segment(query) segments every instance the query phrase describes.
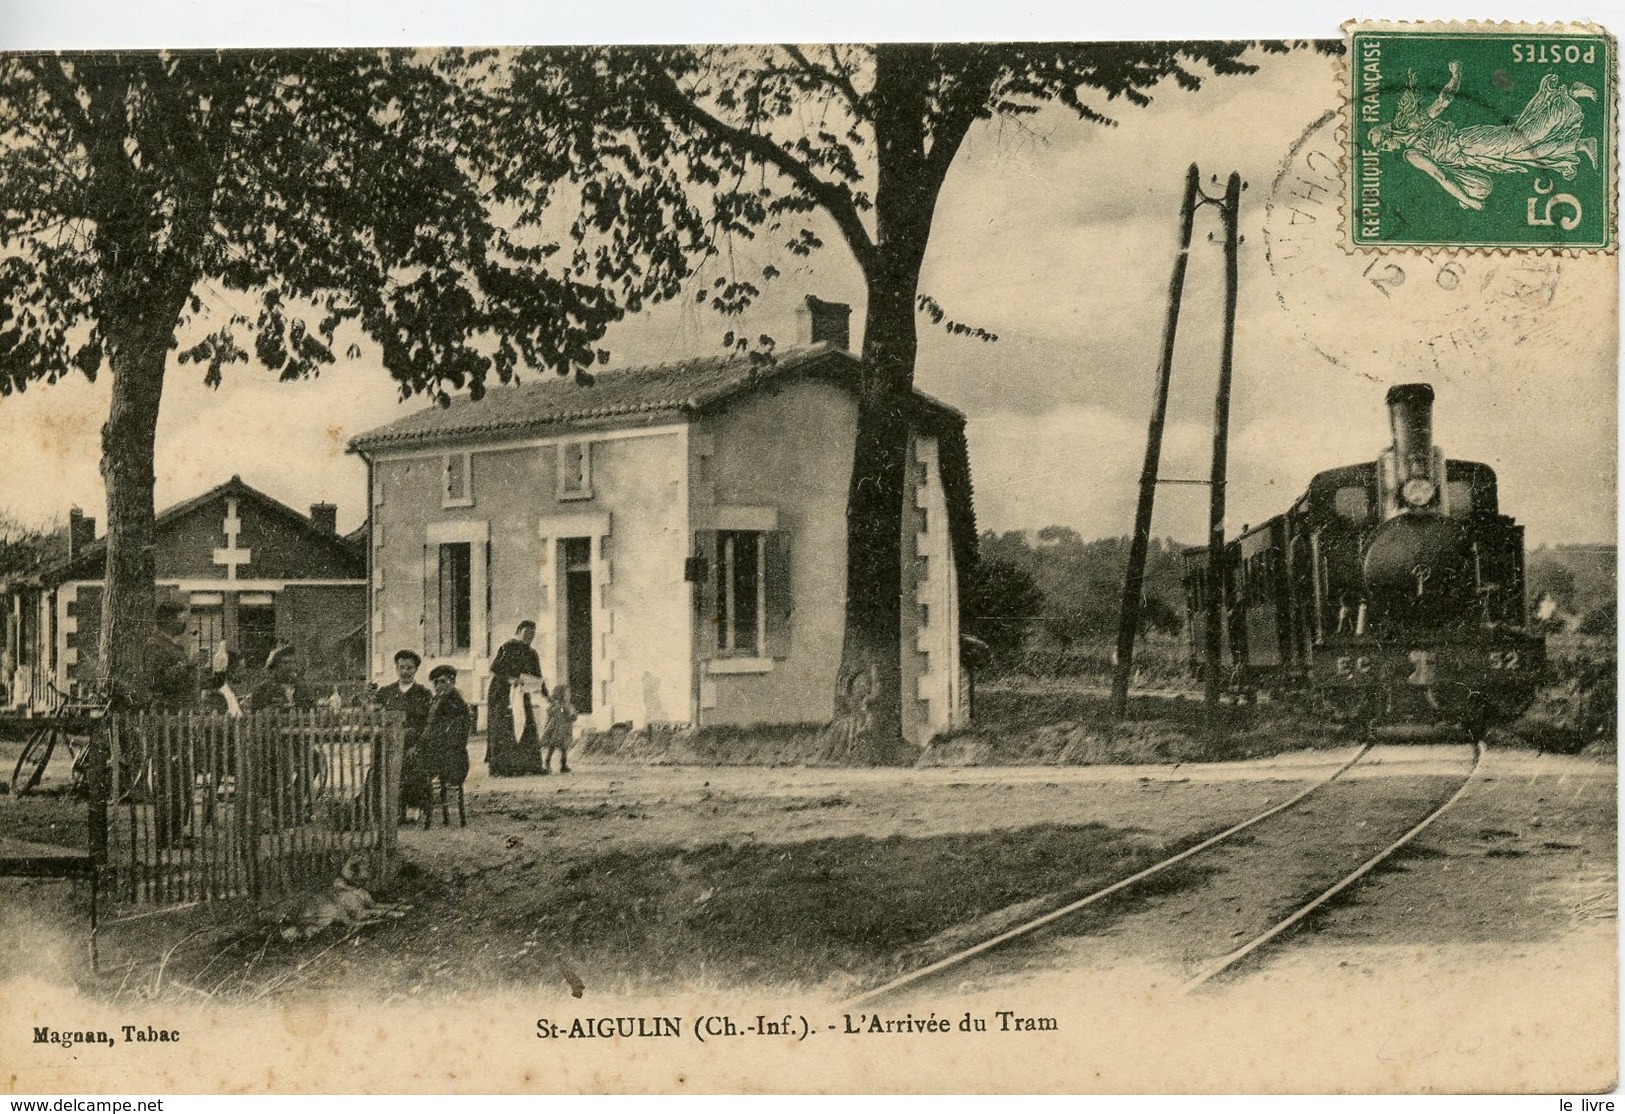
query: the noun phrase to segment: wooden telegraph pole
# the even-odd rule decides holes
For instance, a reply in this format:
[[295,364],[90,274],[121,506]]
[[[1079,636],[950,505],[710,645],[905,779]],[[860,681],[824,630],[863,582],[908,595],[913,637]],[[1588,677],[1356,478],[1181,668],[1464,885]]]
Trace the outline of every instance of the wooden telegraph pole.
[[1207,574],[1210,586],[1207,596],[1205,704],[1211,710],[1218,706],[1221,690],[1222,631],[1225,617],[1226,571],[1224,564],[1224,523],[1226,504],[1228,429],[1238,288],[1238,209],[1242,184],[1238,173],[1231,173],[1220,209],[1225,237],[1224,243],[1226,284],[1225,313],[1218,388],[1215,397]]
[[1143,594],[1144,570],[1148,551],[1168,395],[1178,323],[1196,209],[1201,195],[1198,167],[1193,163],[1188,169],[1181,211],[1180,245],[1170,281],[1168,306],[1139,492],[1137,510],[1121,604],[1112,695],[1112,715],[1121,719],[1126,713],[1134,645]]
[[[1197,165],[1189,166],[1181,209],[1180,244],[1170,281],[1168,305],[1133,534],[1122,595],[1112,695],[1112,713],[1117,719],[1126,715],[1129,685],[1133,670],[1133,654],[1144,589],[1144,572],[1149,546],[1156,488],[1159,483],[1209,483],[1214,499],[1210,508],[1209,575],[1215,577],[1209,599],[1206,647],[1209,701],[1217,703],[1220,649],[1224,497],[1229,401],[1237,292],[1237,259],[1239,194],[1244,187],[1238,174],[1231,174],[1223,198],[1208,197],[1201,189]],[[1226,309],[1219,389],[1215,404],[1214,457],[1211,481],[1159,479],[1160,455],[1179,319],[1196,208],[1210,204],[1220,207],[1225,235],[1226,269]]]

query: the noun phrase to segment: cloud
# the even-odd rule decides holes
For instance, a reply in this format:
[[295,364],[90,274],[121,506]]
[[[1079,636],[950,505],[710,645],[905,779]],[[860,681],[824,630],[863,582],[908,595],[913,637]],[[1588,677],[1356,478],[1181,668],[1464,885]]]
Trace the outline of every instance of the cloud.
[[[1238,170],[1251,186],[1242,197],[1230,500],[1234,525],[1276,514],[1316,470],[1372,458],[1387,440],[1381,395],[1392,382],[1431,381],[1439,390],[1438,440],[1453,455],[1490,462],[1500,471],[1505,507],[1528,525],[1531,542],[1611,538],[1616,532],[1618,322],[1616,264],[1606,257],[1547,262],[1464,256],[1459,275],[1442,259],[1349,257],[1339,248],[1334,204],[1291,213],[1271,193],[1288,152],[1304,136],[1336,148],[1330,132],[1310,129],[1339,98],[1335,59],[1300,51],[1261,58],[1257,75],[1209,79],[1198,93],[1160,87],[1149,109],[1112,105],[1120,127],[1085,125],[1055,107],[1020,123],[988,124],[966,141],[939,204],[921,284],[954,318],[1000,335],[992,345],[950,336],[922,321],[917,385],[968,414],[979,521],[996,529],[1070,524],[1086,535],[1122,533],[1130,525],[1166,309],[1185,169],[1193,160],[1208,174]],[[194,368],[178,369],[167,386],[157,464],[160,508],[235,474],[299,508],[320,498],[338,502],[343,525],[358,521],[365,497],[365,469],[341,450],[348,437],[405,413],[389,376],[370,357],[340,365],[314,383],[280,384],[266,373],[233,368],[220,392],[205,391]],[[735,245],[703,280],[727,271],[749,277],[771,262],[785,271],[744,319],[722,319],[684,298],[623,323],[608,338],[615,366],[714,354],[726,329],[793,340],[795,303],[806,292],[854,304],[854,342],[860,341],[863,285],[846,247],[824,225],[828,246],[809,260],[786,258],[769,237]],[[97,461],[108,388],[72,381],[0,400],[0,432],[17,466],[0,475],[0,507],[36,520],[61,515],[72,501],[96,514],[103,503]],[[1223,301],[1214,209],[1200,212],[1177,348],[1164,474],[1205,477]],[[1158,532],[1199,539],[1206,527],[1206,489],[1169,488],[1159,494]]]
[[[1099,407],[1065,405],[1041,414],[1006,412],[969,423],[967,433],[972,462],[979,528],[1001,531],[1057,524],[1072,526],[1086,537],[1129,533],[1132,528],[1138,480],[1145,447],[1145,425]],[[1160,494],[1155,533],[1198,539],[1205,534],[1206,488],[1169,488]],[[1207,427],[1176,421],[1165,428],[1163,477],[1205,477],[1204,455],[1211,441]]]

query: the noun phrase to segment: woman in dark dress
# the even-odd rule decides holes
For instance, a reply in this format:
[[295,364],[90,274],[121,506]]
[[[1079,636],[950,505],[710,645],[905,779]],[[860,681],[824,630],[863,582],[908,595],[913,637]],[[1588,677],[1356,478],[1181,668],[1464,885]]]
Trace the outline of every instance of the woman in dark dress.
[[502,645],[492,661],[488,698],[487,764],[491,776],[510,776],[545,772],[541,757],[539,737],[530,695],[526,692],[522,698],[524,724],[517,733],[510,701],[512,688],[523,676],[539,683],[541,671],[539,656],[531,646],[536,630],[535,622],[527,620],[518,625],[515,637]]

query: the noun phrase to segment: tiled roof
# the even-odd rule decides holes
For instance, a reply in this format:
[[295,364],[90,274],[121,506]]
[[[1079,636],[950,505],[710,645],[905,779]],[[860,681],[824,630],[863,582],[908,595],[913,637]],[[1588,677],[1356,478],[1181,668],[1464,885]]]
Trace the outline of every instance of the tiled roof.
[[[271,514],[281,518],[319,544],[335,549],[347,561],[355,564],[358,576],[365,576],[366,548],[323,530],[297,511],[242,481],[239,475],[233,475],[229,480],[201,494],[158,513],[154,521],[155,532],[197,508],[221,497],[232,496],[253,502]],[[46,578],[54,583],[80,576],[104,576],[107,542],[105,535],[89,545],[71,560],[62,561],[45,572]]]
[[[550,375],[515,387],[493,386],[478,403],[464,396],[453,399],[448,407],[428,407],[350,440],[350,452],[469,440],[473,438],[543,432],[552,426],[629,424],[698,413],[743,393],[794,376],[855,377],[860,364],[851,354],[825,343],[783,351],[771,365],[754,364],[743,356],[724,356],[596,373],[592,385],[578,385],[573,378]],[[943,410],[948,409],[921,396],[921,400]]]
[[[591,385],[579,385],[571,378],[551,375],[516,387],[492,387],[478,403],[465,397],[454,398],[448,407],[428,407],[350,440],[351,452],[367,452],[547,433],[560,427],[610,427],[695,416],[751,391],[796,377],[822,377],[855,385],[861,362],[846,350],[822,343],[784,351],[771,365],[754,364],[746,357],[721,356],[597,373]],[[975,560],[975,523],[962,413],[916,390],[914,420],[943,439],[943,473],[957,554],[962,569]]]

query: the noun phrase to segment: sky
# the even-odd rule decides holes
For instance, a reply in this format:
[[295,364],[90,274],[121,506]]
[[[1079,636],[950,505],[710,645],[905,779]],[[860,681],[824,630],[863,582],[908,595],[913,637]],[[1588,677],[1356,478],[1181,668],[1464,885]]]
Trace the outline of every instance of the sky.
[[[1436,439],[1449,456],[1487,461],[1501,474],[1503,507],[1527,526],[1530,544],[1613,539],[1617,531],[1617,259],[1534,261],[1490,256],[1400,261],[1403,282],[1336,247],[1336,211],[1318,180],[1336,153],[1337,60],[1304,51],[1260,58],[1256,76],[1210,78],[1198,92],[1159,87],[1149,109],[1112,105],[1118,127],[1083,124],[1059,109],[975,131],[958,156],[939,205],[921,284],[954,318],[998,334],[993,344],[948,335],[922,320],[917,387],[966,413],[979,526],[1000,531],[1066,524],[1087,538],[1129,531],[1167,299],[1185,170],[1245,178],[1229,483],[1231,530],[1281,511],[1317,470],[1373,458],[1388,440],[1382,394],[1394,382],[1431,381],[1437,390]],[[194,367],[173,369],[159,426],[157,505],[160,510],[235,475],[298,508],[335,501],[344,530],[360,523],[366,472],[343,448],[350,437],[408,412],[375,357],[367,350],[308,383],[280,384],[270,372],[239,366],[212,392]],[[108,387],[76,380],[0,400],[0,508],[31,522],[64,516],[70,504],[105,519],[97,458]],[[617,366],[715,353],[727,329],[793,337],[792,305],[805,293],[853,303],[860,322],[862,289],[851,259],[835,238],[809,262],[761,248],[741,254],[741,266],[772,262],[784,272],[745,322],[718,319],[684,298],[624,323],[608,339]],[[1184,303],[1162,475],[1196,479],[1207,476],[1223,285],[1211,208],[1200,215]],[[437,8],[411,7],[371,36],[323,23],[326,41],[494,41],[474,26],[435,24]],[[1159,491],[1155,533],[1196,541],[1206,532],[1206,488],[1168,485]],[[1284,16],[1267,8],[1237,32],[1336,36],[1336,16]],[[0,46],[84,41],[37,38],[33,15],[0,29]],[[203,41],[265,41],[248,16]],[[1021,38],[1023,11],[979,34]],[[1065,38],[1091,31],[1051,20],[1033,25]],[[224,313],[230,300],[209,287],[201,293]],[[518,21],[509,39],[539,38]],[[1180,33],[1215,33],[1205,25],[1180,23]],[[815,24],[803,38],[837,38]],[[1160,26],[1115,34],[1161,34]]]

